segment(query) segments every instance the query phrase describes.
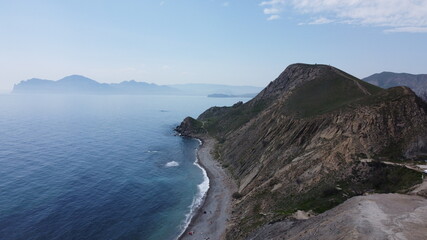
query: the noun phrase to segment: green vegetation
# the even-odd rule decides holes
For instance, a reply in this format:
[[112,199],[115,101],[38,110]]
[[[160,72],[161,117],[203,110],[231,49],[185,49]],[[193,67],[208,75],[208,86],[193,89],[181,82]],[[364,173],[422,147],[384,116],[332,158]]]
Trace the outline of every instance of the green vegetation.
[[402,166],[396,166],[386,165],[380,162],[372,162],[367,164],[373,169],[371,178],[362,183],[367,187],[374,189],[377,193],[400,192],[404,192],[411,187],[416,184],[421,183],[422,179],[422,173],[420,173]]
[[324,181],[308,191],[297,195],[297,196],[292,195],[283,197],[278,200],[276,215],[278,219],[289,215],[298,210],[303,210],[305,211],[312,210],[317,213],[321,213],[334,207],[354,196],[361,195],[365,193],[381,193],[404,192],[414,185],[422,182],[421,173],[415,171],[404,167],[387,165],[380,162],[373,162],[369,163],[358,163],[353,166],[352,170],[352,174],[341,180],[335,180],[338,176],[328,176]]
[[233,198],[235,199],[239,199],[243,197],[243,195],[242,194],[238,192],[234,192],[232,195]]
[[203,127],[203,123],[193,118],[189,118],[190,124],[195,130],[202,129]]
[[[354,163],[348,166],[350,173],[341,173],[341,175],[334,173],[324,177],[323,181],[307,191],[291,194],[275,192],[270,192],[267,188],[252,196],[250,201],[254,203],[252,209],[252,214],[244,218],[240,223],[241,228],[246,232],[251,232],[255,229],[264,224],[280,221],[296,212],[298,210],[309,211],[311,210],[316,213],[322,213],[342,203],[351,197],[361,195],[367,193],[381,193],[406,192],[412,186],[421,182],[421,173],[412,170],[404,167],[387,165],[380,162],[373,162],[369,163]],[[268,203],[274,203],[276,210],[267,215],[261,214],[261,202]],[[269,184],[270,187],[275,184]],[[275,183],[278,181],[273,179]]]
[[293,114],[300,117],[312,117],[318,115],[327,113],[338,110],[346,111],[351,110],[359,106],[365,106],[382,103],[389,103],[401,100],[403,98],[414,95],[405,93],[406,89],[402,87],[398,87],[390,88],[385,90],[360,80],[352,76],[342,72],[338,74],[331,72],[322,77],[308,82],[297,88],[293,94],[288,98],[284,105],[283,110],[284,114]]
[[287,216],[292,214],[298,210],[308,211],[311,210],[317,213],[321,213],[338,205],[343,202],[348,198],[355,195],[347,196],[344,191],[337,190],[335,184],[322,184],[310,190],[305,193],[299,194],[297,196],[293,195],[287,196],[279,201],[277,205],[278,210],[276,212],[279,217]]
[[375,156],[376,159],[386,160],[392,162],[402,162],[404,158],[402,154],[402,148],[403,150],[402,143],[395,141],[394,141],[383,149],[380,153]]
[[405,88],[401,87],[393,87],[395,88],[390,88],[372,95],[368,96],[365,97],[354,102],[354,105],[361,105],[365,106],[372,105],[380,103],[390,103],[398,101],[402,99],[403,98],[410,96],[414,96],[415,95],[411,95],[405,94]]
[[238,103],[231,107],[215,107],[208,110],[199,117],[198,120],[203,122],[205,128],[210,135],[216,137],[219,142],[222,143],[225,141],[224,135],[227,133],[240,127],[256,116],[260,112],[265,109],[268,105],[266,101],[258,101],[245,104]]
[[214,148],[212,153],[214,158],[219,161],[221,162],[222,161],[221,156],[221,149],[222,143],[218,143],[214,145]]
[[384,91],[380,88],[356,79],[351,79],[331,72],[330,74],[318,79],[306,83],[297,89],[295,91],[286,102],[283,111],[287,113],[295,114],[301,117],[309,117],[330,112],[339,109],[367,96],[370,94],[375,94]]
[[263,215],[259,214],[256,214],[250,217],[246,217],[241,220],[241,226],[240,224],[241,231],[245,233],[249,233],[256,229],[265,223],[263,219]]

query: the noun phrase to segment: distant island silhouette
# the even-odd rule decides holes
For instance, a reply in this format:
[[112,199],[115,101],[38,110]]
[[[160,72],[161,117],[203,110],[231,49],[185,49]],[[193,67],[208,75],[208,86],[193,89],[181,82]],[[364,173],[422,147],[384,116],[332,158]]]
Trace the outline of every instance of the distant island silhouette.
[[254,96],[261,91],[261,87],[249,86],[237,86],[213,84],[187,84],[165,85],[160,85],[144,82],[138,82],[134,80],[119,82],[121,83],[101,83],[81,75],[71,75],[55,81],[36,78],[22,81],[14,86],[12,93],[17,94],[85,94],[108,95],[183,95],[206,96],[214,94],[220,94],[230,96]]

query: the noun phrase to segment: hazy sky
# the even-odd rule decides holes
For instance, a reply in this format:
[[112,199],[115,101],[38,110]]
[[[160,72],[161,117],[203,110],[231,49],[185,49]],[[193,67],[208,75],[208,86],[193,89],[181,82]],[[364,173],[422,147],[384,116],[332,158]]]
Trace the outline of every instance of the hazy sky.
[[213,83],[264,86],[278,75],[288,65],[295,62],[331,64],[361,78],[377,72],[386,71],[418,73],[427,73],[427,0],[274,0],[270,1],[250,0],[163,0],[114,1],[98,0],[41,1],[33,0],[0,0],[0,90],[9,90],[19,81],[35,77],[55,80],[71,74],[85,75],[100,82],[118,82],[131,79],[162,84],[189,83]]

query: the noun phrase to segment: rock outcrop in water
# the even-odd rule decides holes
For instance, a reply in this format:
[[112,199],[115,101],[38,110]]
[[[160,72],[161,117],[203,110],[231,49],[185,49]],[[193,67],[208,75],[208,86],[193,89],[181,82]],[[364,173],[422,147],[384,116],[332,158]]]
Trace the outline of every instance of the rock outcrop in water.
[[175,130],[176,131],[182,136],[188,137],[192,136],[196,136],[198,134],[206,134],[207,132],[203,127],[203,123],[195,119],[190,117],[186,117],[179,126],[176,127]]
[[318,214],[341,203],[350,197],[370,192],[403,192],[421,180],[421,174],[402,166],[386,164],[382,161],[404,162],[427,156],[427,105],[407,87],[396,87],[385,90],[360,80],[334,67],[323,65],[294,64],[290,66],[253,99],[245,104],[239,103],[231,107],[214,107],[201,114],[197,120],[185,120],[178,129],[186,135],[193,136],[205,132],[218,139],[215,155],[237,181],[239,188],[239,198],[235,200],[233,215],[226,239],[244,239],[252,232],[264,224],[283,220],[298,210],[313,211]]

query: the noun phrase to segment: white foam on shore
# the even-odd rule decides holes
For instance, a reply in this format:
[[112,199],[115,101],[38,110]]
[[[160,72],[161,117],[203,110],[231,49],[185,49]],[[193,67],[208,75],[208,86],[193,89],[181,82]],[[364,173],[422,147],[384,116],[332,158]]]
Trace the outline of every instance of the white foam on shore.
[[167,163],[166,162],[165,167],[175,167],[179,166],[179,163],[175,161],[172,161]]
[[[199,164],[199,160],[197,154],[196,155],[196,159],[194,163],[193,164],[200,168],[202,170],[203,176],[203,182],[198,185],[198,192],[194,198],[193,199],[192,203],[189,208],[190,208],[190,212],[185,215],[185,221],[183,225],[182,231],[179,235],[177,239],[182,235],[184,234],[184,232],[188,227],[192,219],[197,211],[201,206],[203,203],[210,185],[210,180],[208,177],[206,170]],[[199,139],[195,139],[199,141],[199,149],[203,142]]]

